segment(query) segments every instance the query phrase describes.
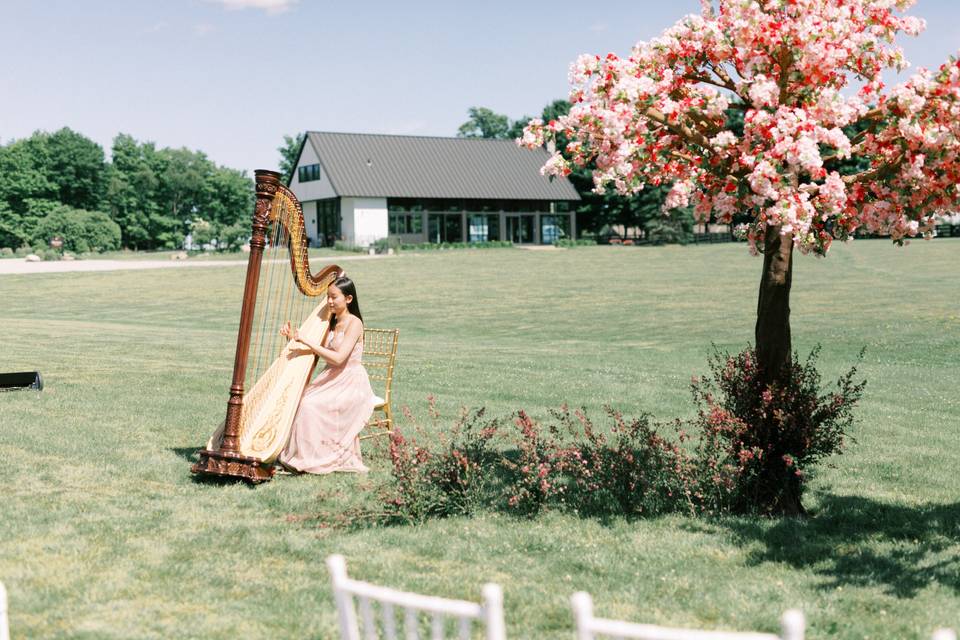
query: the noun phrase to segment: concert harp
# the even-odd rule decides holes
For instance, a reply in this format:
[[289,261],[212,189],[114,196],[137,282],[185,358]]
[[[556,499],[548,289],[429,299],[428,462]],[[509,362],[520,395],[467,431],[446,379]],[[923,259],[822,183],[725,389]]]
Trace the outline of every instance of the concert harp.
[[196,474],[241,478],[255,483],[269,480],[274,474],[273,463],[285,445],[304,389],[315,367],[317,358],[311,351],[280,336],[279,329],[287,320],[304,335],[322,342],[327,329],[326,292],[341,271],[337,265],[326,266],[316,274],[310,272],[302,208],[295,195],[281,183],[280,174],[259,169],[255,174],[256,200],[231,387],[225,420],[210,438],[191,471]]

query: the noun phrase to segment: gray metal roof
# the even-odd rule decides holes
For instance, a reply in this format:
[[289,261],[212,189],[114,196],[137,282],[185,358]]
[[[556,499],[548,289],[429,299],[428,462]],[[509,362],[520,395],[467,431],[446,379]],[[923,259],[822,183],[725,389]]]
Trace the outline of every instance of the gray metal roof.
[[545,149],[531,150],[519,147],[513,140],[502,140],[321,132],[308,132],[308,140],[315,150],[335,192],[340,196],[368,197],[452,198],[539,200],[580,200],[579,195],[567,178],[548,179],[539,172],[549,156]]

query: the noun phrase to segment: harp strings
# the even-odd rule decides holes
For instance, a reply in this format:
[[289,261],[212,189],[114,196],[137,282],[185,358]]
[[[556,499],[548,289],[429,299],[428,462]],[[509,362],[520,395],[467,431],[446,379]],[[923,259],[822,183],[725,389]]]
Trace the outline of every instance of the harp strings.
[[[320,300],[315,293],[305,293],[304,286],[311,292],[315,287],[315,283],[309,283],[308,268],[304,262],[309,260],[304,247],[302,214],[295,201],[278,192],[272,203],[270,221],[261,266],[247,368],[245,374],[244,388],[248,391],[268,371],[286,346],[288,339],[278,333],[286,321],[295,329],[304,321],[305,317]],[[323,291],[333,278],[325,278],[322,285]]]
[[308,276],[309,255],[306,251],[305,231],[302,211],[295,202],[289,201],[291,225],[296,231],[291,241],[296,244],[292,249],[298,250],[290,252],[294,255],[300,256],[300,250],[303,250],[302,259],[295,260],[294,265],[296,273],[296,281],[298,292],[299,303],[296,315],[302,321],[306,320],[306,314],[312,311],[314,303],[320,302],[315,293],[311,295],[303,288]]
[[273,256],[277,244],[279,227],[276,219],[271,219],[271,223],[267,230],[266,245],[263,256],[258,284],[258,296],[255,309],[253,331],[245,381],[245,389],[249,390],[253,382],[258,379],[262,373],[265,354],[269,349],[266,345],[269,339],[268,324],[273,304],[274,293],[275,263]]
[[281,343],[285,344],[287,339],[279,334],[279,329],[289,318],[285,309],[289,293],[291,275],[287,270],[288,264],[287,260],[289,240],[289,235],[286,223],[286,203],[282,200],[275,200],[276,212],[276,224],[279,231],[277,245],[273,255],[273,264],[278,275],[277,280],[273,285],[273,289],[277,294],[270,326],[267,330],[271,336],[269,351],[266,355],[268,361],[264,363],[267,367],[279,353],[281,348]]

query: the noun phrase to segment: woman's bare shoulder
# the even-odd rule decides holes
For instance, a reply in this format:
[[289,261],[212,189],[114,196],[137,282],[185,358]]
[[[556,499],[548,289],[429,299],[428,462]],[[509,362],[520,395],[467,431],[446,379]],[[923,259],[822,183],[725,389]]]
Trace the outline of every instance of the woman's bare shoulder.
[[345,325],[341,328],[345,332],[350,332],[359,331],[361,334],[364,328],[362,320],[361,320],[355,316],[351,316],[346,320]]

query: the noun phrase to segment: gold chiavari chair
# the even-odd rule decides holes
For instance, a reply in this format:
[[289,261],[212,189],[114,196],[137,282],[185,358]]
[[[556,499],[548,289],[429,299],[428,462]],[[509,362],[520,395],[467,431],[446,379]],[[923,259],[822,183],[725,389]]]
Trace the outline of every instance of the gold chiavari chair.
[[391,404],[391,390],[398,344],[399,329],[384,329],[364,328],[363,364],[367,371],[375,392],[382,401],[375,406],[373,415],[365,426],[366,433],[361,436],[361,440],[391,434],[393,430],[393,422]]

